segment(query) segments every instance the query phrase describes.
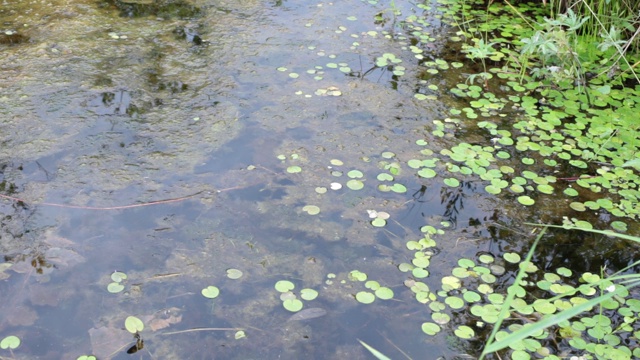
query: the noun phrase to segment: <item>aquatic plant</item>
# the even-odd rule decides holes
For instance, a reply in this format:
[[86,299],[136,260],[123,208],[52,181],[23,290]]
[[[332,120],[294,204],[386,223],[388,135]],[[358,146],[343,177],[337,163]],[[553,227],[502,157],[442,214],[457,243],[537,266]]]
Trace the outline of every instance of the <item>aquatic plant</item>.
[[[568,340],[570,346],[600,359],[627,359],[640,356],[640,349],[629,342],[638,343],[636,315],[639,310],[637,299],[633,298],[630,290],[640,284],[640,273],[624,274],[629,270],[634,268],[640,261],[637,261],[626,268],[606,277],[588,273],[582,275],[583,284],[576,288],[564,285],[559,286],[560,276],[545,276],[546,281],[540,281],[536,284],[540,289],[547,290],[556,295],[549,299],[538,299],[532,305],[534,310],[542,314],[540,318],[521,325],[509,325],[510,332],[500,330],[503,322],[510,317],[510,311],[522,312],[522,305],[516,305],[517,294],[529,272],[526,267],[521,267],[513,284],[507,290],[507,296],[501,306],[500,312],[482,354],[481,359],[488,354],[508,348],[513,348],[512,359],[530,359],[528,352],[538,351],[538,348],[526,346],[522,348],[515,345],[528,341],[543,340],[552,337],[554,333],[562,339]],[[629,236],[610,232],[564,226],[566,228],[603,234],[640,243],[640,237]],[[536,247],[544,232],[543,230],[534,242],[525,260],[525,264],[530,262]],[[546,330],[553,326],[559,326],[559,332],[553,332]],[[559,358],[548,353],[547,358]],[[559,274],[570,275],[569,271]],[[585,297],[599,295],[589,299]],[[573,323],[571,318],[578,318]],[[567,302],[564,298],[571,298]],[[627,341],[621,342],[624,337]]]

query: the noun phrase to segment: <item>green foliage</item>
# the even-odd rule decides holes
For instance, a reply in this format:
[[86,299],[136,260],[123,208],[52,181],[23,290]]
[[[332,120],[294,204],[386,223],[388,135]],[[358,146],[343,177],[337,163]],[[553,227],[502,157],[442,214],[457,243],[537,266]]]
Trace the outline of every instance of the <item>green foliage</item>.
[[[520,350],[514,344],[548,338],[555,332],[546,330],[551,327],[556,327],[561,338],[568,340],[571,347],[584,351],[599,359],[628,359],[638,356],[636,347],[620,340],[624,338],[637,342],[637,314],[639,309],[629,290],[640,283],[640,273],[622,274],[640,263],[639,261],[607,278],[585,272],[580,279],[584,283],[577,288],[560,284],[561,277],[557,275],[545,276],[548,281],[538,283],[538,287],[556,295],[548,299],[541,298],[534,301],[533,306],[535,310],[543,315],[539,320],[527,323],[522,326],[509,326],[510,332],[501,329],[503,321],[510,317],[510,311],[521,312],[522,307],[516,304],[516,295],[524,279],[528,277],[526,267],[521,267],[514,282],[507,290],[507,297],[502,305],[498,318],[481,356],[481,360],[487,354],[509,348],[515,351],[511,356],[515,359],[515,352]],[[604,234],[640,243],[640,238],[616,233],[589,229],[573,228],[580,230]],[[526,263],[530,260],[544,231],[537,238],[527,256]],[[528,349],[530,352],[537,352],[541,345]],[[557,271],[567,277],[570,273]],[[578,318],[571,323],[572,318]]]

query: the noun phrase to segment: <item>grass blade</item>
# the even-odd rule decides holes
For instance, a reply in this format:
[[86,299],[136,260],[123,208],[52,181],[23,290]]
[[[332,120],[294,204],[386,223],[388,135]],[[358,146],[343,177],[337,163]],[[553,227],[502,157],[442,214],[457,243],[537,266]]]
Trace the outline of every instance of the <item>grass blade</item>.
[[392,360],[377,350],[359,339],[357,340],[370,352],[379,360]]

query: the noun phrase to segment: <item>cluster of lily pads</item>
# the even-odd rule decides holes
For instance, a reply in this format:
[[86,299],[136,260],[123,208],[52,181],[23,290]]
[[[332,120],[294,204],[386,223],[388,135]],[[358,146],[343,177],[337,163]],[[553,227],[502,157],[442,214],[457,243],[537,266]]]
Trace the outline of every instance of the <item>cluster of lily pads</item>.
[[382,287],[378,281],[371,280],[367,280],[367,274],[358,270],[353,270],[348,275],[349,280],[356,282],[363,282],[364,286],[367,290],[358,291],[354,296],[357,301],[364,304],[370,304],[374,302],[376,298],[383,300],[388,300],[394,298],[394,293],[391,288],[383,286]]
[[[295,284],[293,282],[286,280],[279,280],[274,286],[276,290],[280,293],[280,299],[283,303],[283,307],[287,310],[293,312],[297,312],[303,309],[304,304],[301,300],[311,301],[317,298],[318,294],[316,290],[309,288],[305,288],[301,289],[298,295],[293,292],[295,288]],[[300,300],[298,297],[299,294]]]
[[112,281],[112,282],[108,284],[107,289],[110,293],[118,293],[124,290],[124,284],[123,284],[127,279],[128,277],[126,273],[118,271],[114,271],[111,275],[110,277]]

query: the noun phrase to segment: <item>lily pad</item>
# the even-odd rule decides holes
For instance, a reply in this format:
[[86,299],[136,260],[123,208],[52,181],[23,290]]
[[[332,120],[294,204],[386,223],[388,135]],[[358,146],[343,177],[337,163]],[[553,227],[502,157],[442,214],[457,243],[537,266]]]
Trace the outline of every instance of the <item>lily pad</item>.
[[107,289],[110,293],[118,293],[124,290],[124,286],[121,284],[116,282],[112,282],[108,284]]
[[429,168],[422,168],[422,169],[418,171],[418,175],[424,178],[432,178],[436,176],[437,174],[435,171]]
[[241,278],[243,276],[243,272],[240,270],[232,268],[228,269],[227,269],[226,273],[228,278],[233,280]]
[[447,185],[451,187],[458,187],[460,184],[459,180],[458,180],[454,178],[447,178],[442,181]]
[[375,301],[375,295],[369,292],[363,291],[356,293],[356,300],[364,304],[369,304]]
[[208,286],[208,287],[201,290],[202,295],[207,298],[212,299],[216,298],[219,294],[220,292],[218,288],[214,286]]
[[352,170],[347,173],[347,176],[353,179],[358,178],[362,178],[364,175],[361,171],[357,170]]
[[290,173],[298,173],[302,171],[301,167],[297,166],[290,166],[287,168],[287,172]]
[[114,282],[119,283],[127,279],[127,275],[125,273],[117,271],[115,271],[115,272],[111,274],[111,278]]
[[381,287],[376,290],[375,291],[375,295],[379,298],[383,300],[388,300],[393,298],[394,296],[393,290],[387,287]]
[[372,220],[371,223],[374,227],[384,227],[386,224],[386,220],[385,220],[381,218],[376,218]]
[[277,282],[276,281],[275,288],[278,292],[285,293],[294,289],[295,285],[291,282],[286,280],[281,280]]
[[303,302],[298,299],[293,298],[295,299],[288,299],[284,301],[283,302],[283,307],[287,310],[291,312],[296,312],[300,311],[303,307]]
[[320,210],[321,209],[317,206],[313,205],[307,205],[303,207],[302,210],[306,212],[310,215],[315,215],[319,214]]
[[517,197],[518,202],[522,203],[521,204],[529,206],[534,204],[535,202],[533,199],[528,196],[524,195]]
[[455,335],[463,339],[469,339],[475,336],[475,332],[472,328],[468,326],[462,325],[457,328],[454,332]]
[[308,288],[307,288],[300,290],[300,297],[305,300],[309,301],[313,300],[318,297],[318,293],[316,290]]
[[5,349],[15,349],[20,345],[21,341],[17,336],[11,335],[6,337],[0,341],[0,348]]
[[346,186],[352,190],[359,190],[363,188],[364,187],[364,183],[362,181],[354,179],[352,179],[347,182]]
[[423,332],[428,335],[434,335],[441,331],[441,327],[434,323],[426,322],[424,323],[423,323],[421,327]]
[[135,334],[143,330],[144,329],[144,325],[142,321],[138,318],[134,316],[128,316],[125,320],[125,327],[130,333]]

